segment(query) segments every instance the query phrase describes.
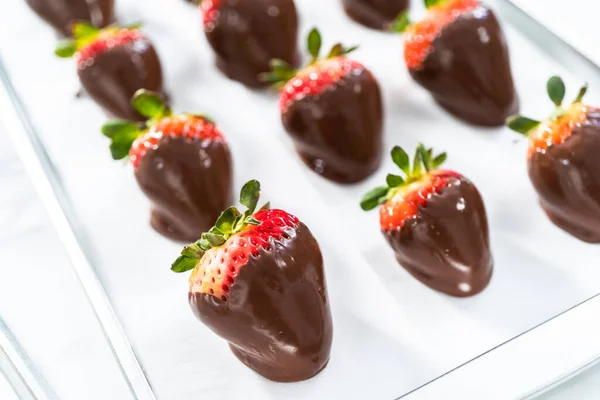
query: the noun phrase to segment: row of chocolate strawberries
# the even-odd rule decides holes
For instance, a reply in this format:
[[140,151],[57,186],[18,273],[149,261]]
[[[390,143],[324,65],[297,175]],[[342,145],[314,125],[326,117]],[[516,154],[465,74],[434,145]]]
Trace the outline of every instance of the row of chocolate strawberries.
[[[62,36],[69,37],[72,33],[72,23],[79,21],[88,21],[97,28],[103,28],[114,22],[114,0],[26,0],[30,7],[42,18],[56,29]],[[358,22],[375,29],[388,30],[400,13],[408,9],[409,0],[342,0],[344,8],[349,16]],[[293,2],[272,1],[272,5],[265,2],[264,7],[276,7],[271,13],[280,13],[280,5],[290,4],[290,15],[296,16]],[[211,2],[209,7],[207,3],[205,7],[215,9],[217,3],[227,3],[227,0],[205,0],[206,3]],[[198,4],[203,0],[185,0],[191,3]]]
[[[172,268],[178,272],[192,270],[189,299],[194,313],[212,329],[231,343],[234,354],[256,371],[273,380],[290,381],[305,379],[317,373],[327,363],[331,341],[331,318],[323,275],[322,258],[315,239],[299,220],[284,211],[265,208],[254,214],[258,198],[258,183],[253,181],[244,187],[240,201],[250,209],[243,213],[230,207],[218,217],[212,216],[200,221],[189,218],[198,209],[208,216],[205,198],[191,196],[194,210],[186,209],[170,193],[201,193],[205,187],[219,187],[220,202],[209,204],[217,214],[230,201],[229,154],[222,136],[209,119],[199,115],[172,116],[159,95],[141,90],[131,102],[146,122],[142,125],[120,121],[109,123],[102,130],[113,139],[111,148],[116,158],[130,156],[142,189],[154,202],[153,226],[162,232],[182,240],[199,240],[186,247]],[[381,206],[381,227],[402,265],[417,278],[435,289],[457,296],[472,295],[483,289],[491,276],[492,266],[484,206],[477,189],[459,173],[437,169],[446,156],[436,156],[420,145],[411,166],[406,152],[399,148],[393,148],[392,157],[404,175],[389,175],[385,185],[366,195],[361,204],[365,210]],[[581,105],[582,90],[573,105],[563,108],[564,84],[554,77],[548,84],[549,93],[558,110],[544,123],[521,117],[512,118],[509,126],[531,136],[530,169],[532,179],[541,196],[543,206],[557,224],[587,240],[598,240],[595,208],[599,197],[593,178],[597,172],[586,143],[594,144],[598,133],[598,110]],[[169,181],[157,179],[167,163],[177,169],[177,162],[196,163],[195,177],[215,180],[191,182],[189,187],[168,188]],[[320,40],[316,32],[311,32],[309,46],[315,59]],[[272,79],[290,73],[285,65],[276,63]],[[286,293],[301,293],[305,303],[289,302]],[[456,262],[466,266],[468,273],[451,273]],[[214,162],[224,173],[207,173],[206,167]],[[334,60],[347,50],[338,45],[333,52]],[[342,74],[328,83],[335,87],[347,76]],[[293,316],[294,326],[283,323],[283,316]],[[271,331],[263,329],[265,319],[273,323]],[[298,338],[305,339],[316,331],[321,333],[300,344]],[[255,315],[253,311],[268,309],[269,315]],[[586,179],[574,181],[575,172]],[[269,271],[269,285],[265,281],[264,271]],[[566,192],[563,188],[578,187],[576,191]],[[204,233],[197,232],[198,226],[203,226]],[[284,269],[280,260],[288,260]]]
[[[412,76],[432,93],[436,101],[452,113],[472,123],[483,125],[502,125],[506,117],[516,112],[518,103],[511,75],[507,50],[501,29],[493,13],[475,0],[426,0],[429,10],[427,16],[418,24],[408,24],[407,14],[402,12],[394,28],[405,31],[405,59]],[[206,37],[215,51],[217,66],[229,77],[251,87],[263,87],[267,83],[258,78],[273,67],[280,72],[284,65],[286,71],[298,65],[296,46],[298,19],[293,0],[270,0],[258,7],[256,2],[249,0],[231,2],[211,0],[201,2]],[[126,118],[141,117],[129,108],[129,100],[136,90],[144,88],[160,92],[162,83],[158,58],[148,39],[140,31],[135,34],[113,26],[106,31],[93,33],[92,29],[74,29],[72,33],[86,36],[76,36],[78,46],[85,46],[98,39],[96,49],[124,47],[135,41],[144,40],[142,59],[148,63],[148,72],[144,75],[132,62],[125,53],[121,56],[125,71],[129,72],[127,87],[121,87],[119,93],[108,92],[111,75],[104,69],[93,66],[109,58],[112,65],[116,63],[116,56],[95,60],[92,56],[80,61],[80,75],[86,89],[91,86],[90,95],[116,116]],[[382,23],[367,22],[370,25],[389,24],[391,13],[404,9],[404,1],[387,8],[374,2],[354,0],[344,2],[349,15],[364,21],[368,14]],[[48,20],[54,21],[64,34],[63,24],[82,12],[83,5],[64,4],[62,8],[48,7],[31,0],[32,7]],[[94,16],[95,22],[88,27],[105,24],[112,19],[112,1],[89,2],[87,13]],[[73,44],[64,43],[58,53],[65,56],[74,53]],[[91,74],[107,80],[105,85],[89,82]],[[469,39],[469,52],[464,52],[464,46],[453,45]],[[249,28],[241,30],[227,21],[234,20]],[[63,13],[62,18],[48,13],[59,8]],[[452,63],[444,59],[452,53]],[[479,80],[466,79],[477,75]],[[274,66],[271,60],[279,60]]]
[[[243,213],[234,207],[227,208],[209,231],[203,233],[199,240],[185,247],[171,267],[174,272],[191,271],[188,297],[193,313],[216,334],[228,341],[235,356],[246,365],[268,379],[283,382],[299,381],[312,377],[328,364],[332,340],[332,321],[320,249],[309,229],[296,217],[283,210],[271,209],[267,203],[257,211],[260,188],[258,181],[250,181],[242,188],[239,202],[248,208]],[[494,268],[489,246],[488,226],[484,203],[476,187],[460,173],[439,168],[446,158],[446,154],[434,155],[432,151],[419,144],[412,162],[403,148],[395,147],[390,154],[401,173],[387,175],[386,184],[367,193],[360,204],[366,211],[380,206],[380,225],[400,264],[417,279],[432,288],[454,296],[470,296],[484,289],[490,280]],[[548,94],[557,107],[547,121],[541,122],[519,116],[512,117],[508,125],[530,137],[529,169],[533,183],[540,192],[542,203],[554,221],[570,221],[566,229],[577,226],[581,234],[591,227],[597,231],[600,186],[597,150],[600,143],[600,110],[580,103],[586,88],[581,89],[573,103],[563,108],[565,88],[561,80],[555,77],[548,82]],[[585,233],[583,240],[599,240],[598,236],[589,236]],[[576,188],[573,192],[560,192],[560,188]]]
[[[308,35],[308,46],[311,57],[309,65],[300,71],[292,68],[295,57],[297,20],[293,4],[284,12],[278,7],[277,18],[287,15],[279,24],[259,24],[262,28],[270,30],[283,29],[287,32],[270,32],[269,38],[278,37],[277,43],[260,39],[260,32],[232,30],[231,24],[222,21],[228,12],[258,20],[253,14],[269,16],[268,9],[257,10],[256,3],[239,0],[231,4],[207,0],[202,2],[206,35],[217,56],[217,66],[230,77],[251,86],[270,84],[281,84],[280,108],[283,123],[303,160],[314,171],[327,178],[342,183],[354,183],[366,178],[378,168],[381,160],[382,104],[379,86],[374,76],[361,64],[345,56],[354,49],[336,44],[324,59],[319,59],[321,37],[315,29]],[[518,102],[511,75],[508,54],[498,22],[491,11],[479,5],[476,0],[448,0],[432,7],[424,20],[407,28],[405,44],[405,59],[413,77],[430,90],[438,103],[454,114],[470,122],[485,125],[502,125],[506,117],[516,112]],[[99,30],[89,24],[79,23],[73,27],[74,39],[62,40],[56,51],[59,56],[76,56],[81,83],[88,93],[109,112],[126,120],[145,121],[145,117],[131,107],[131,95],[142,88],[160,93],[162,86],[161,69],[157,54],[149,41],[137,27],[121,28],[114,26]],[[453,45],[461,42],[455,35],[480,38],[481,27],[486,33],[486,41],[468,39],[469,46]],[[251,43],[261,43],[261,51],[251,50],[257,48]],[[281,44],[281,38],[289,37],[288,43]],[[313,113],[314,108],[323,111],[317,116]],[[401,25],[408,25],[404,13]],[[451,62],[445,60],[451,54]]]
[[[240,361],[266,378],[282,382],[302,381],[319,373],[328,364],[332,340],[332,320],[319,245],[307,227],[296,217],[281,209],[270,209],[268,203],[255,212],[259,200],[260,184],[251,180],[242,188],[239,202],[248,208],[243,213],[231,206],[221,214],[212,228],[201,235],[200,239],[184,248],[172,266],[174,272],[192,271],[189,281],[189,303],[195,316],[229,343],[233,353]],[[390,155],[401,172],[387,175],[386,184],[371,191],[360,202],[365,211],[380,206],[380,225],[400,264],[418,280],[432,288],[454,296],[470,296],[484,289],[490,280],[494,268],[489,246],[488,226],[484,203],[476,187],[460,173],[439,168],[446,158],[446,154],[434,155],[432,151],[419,144],[412,162],[402,148],[394,147]],[[554,77],[548,81],[548,93],[557,108],[544,123],[520,116],[511,117],[508,126],[530,137],[529,168],[532,181],[540,194],[542,205],[555,223],[584,240],[599,242],[600,166],[597,155],[600,144],[600,110],[582,104],[585,86],[570,105],[562,107],[566,89],[560,78]]]

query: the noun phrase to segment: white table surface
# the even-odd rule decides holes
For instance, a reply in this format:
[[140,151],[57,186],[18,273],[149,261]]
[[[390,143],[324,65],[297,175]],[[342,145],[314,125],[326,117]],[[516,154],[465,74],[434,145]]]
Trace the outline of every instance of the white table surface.
[[[19,340],[30,358],[60,399],[128,399],[128,391],[118,372],[117,367],[103,338],[101,332],[75,276],[71,271],[69,261],[44,208],[10,142],[0,127],[0,216],[0,264],[3,269],[0,281],[0,315]],[[571,0],[567,9],[563,0],[514,0],[520,5],[593,60],[600,64],[600,52],[597,45],[600,29],[595,20],[600,5],[592,0]],[[568,399],[594,399],[600,397],[600,368],[595,368],[547,394],[544,398],[549,400]],[[0,374],[0,400],[17,398]]]

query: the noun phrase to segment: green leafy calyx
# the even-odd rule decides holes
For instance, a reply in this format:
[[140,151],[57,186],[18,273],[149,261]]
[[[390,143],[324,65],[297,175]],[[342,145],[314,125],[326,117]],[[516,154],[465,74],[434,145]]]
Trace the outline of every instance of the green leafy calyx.
[[[275,86],[280,87],[297,75],[298,71],[284,61],[279,59],[274,59],[270,61],[271,71],[259,75],[259,79]],[[311,57],[308,66],[315,64],[321,59],[320,56],[322,44],[322,38],[320,33],[317,28],[313,28],[309,33],[307,37],[307,48]],[[359,46],[346,47],[340,43],[335,43],[324,59],[329,59],[346,55],[356,50]]]
[[[96,40],[101,33],[106,32],[117,32],[122,29],[116,25],[111,25],[103,29],[99,29],[88,22],[84,21],[80,21],[72,24],[72,34],[73,38],[69,39],[60,39],[54,51],[57,56],[64,58],[69,58],[71,57],[84,46]],[[141,27],[141,23],[133,23],[123,27],[123,29],[136,30]]]
[[[184,247],[180,255],[172,265],[171,270],[175,272],[184,272],[193,269],[200,260],[206,251],[224,244],[230,237],[252,225],[261,225],[253,216],[260,196],[260,183],[255,180],[251,180],[242,187],[239,202],[247,208],[242,214],[235,206],[230,207],[223,212],[217,220],[215,224],[209,231],[202,234],[201,238],[197,241]],[[261,209],[269,209],[269,203],[266,203]]]
[[149,119],[144,123],[134,123],[118,119],[109,121],[102,126],[101,130],[104,135],[111,139],[110,149],[113,159],[118,160],[125,158],[129,153],[131,147],[136,139],[160,119],[171,115],[171,109],[163,103],[161,96],[157,93],[143,89],[139,89],[134,95],[131,102],[133,107],[141,114]]
[[[551,121],[556,120],[562,116],[567,110],[562,104],[566,93],[566,88],[562,79],[558,76],[552,76],[547,82],[546,87],[548,96],[555,106],[555,108],[547,119]],[[525,136],[529,136],[533,130],[539,126],[541,121],[522,116],[520,114],[516,114],[507,118],[506,125],[512,130]],[[576,104],[581,102],[587,91],[588,87],[587,82],[579,91],[575,99],[570,105]]]
[[124,159],[128,154],[134,142],[143,131],[143,126],[128,121],[120,120],[111,120],[104,124],[101,129],[103,135],[111,139],[110,149],[113,159],[117,160]]
[[172,115],[171,109],[164,103],[160,94],[155,92],[144,89],[139,89],[134,95],[131,101],[133,108],[142,115],[153,121],[157,121],[165,117]]
[[408,11],[404,11],[399,14],[389,26],[387,31],[398,33],[404,33],[411,24]]
[[388,174],[386,181],[386,186],[380,186],[368,192],[362,199],[360,205],[363,210],[370,210],[384,203],[395,195],[399,188],[419,180],[424,175],[423,169],[426,175],[431,171],[439,167],[446,159],[447,155],[444,153],[434,156],[433,149],[426,149],[423,144],[419,144],[416,149],[412,164],[408,155],[401,147],[396,146],[392,149],[391,154],[392,159],[402,172],[402,175]]
[[64,58],[70,58],[80,49],[87,44],[95,40],[101,31],[90,23],[82,21],[73,24],[72,27],[73,39],[63,39],[59,41],[54,51],[57,56]]
[[424,0],[424,4],[427,9],[431,8],[435,6],[441,5],[447,2],[447,0]]

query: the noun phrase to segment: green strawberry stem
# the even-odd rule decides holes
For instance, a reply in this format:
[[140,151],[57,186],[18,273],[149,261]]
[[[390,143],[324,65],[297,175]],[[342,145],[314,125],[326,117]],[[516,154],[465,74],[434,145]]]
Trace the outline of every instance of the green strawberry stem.
[[360,205],[363,210],[368,211],[384,203],[396,194],[399,188],[410,184],[421,179],[423,175],[422,168],[424,168],[426,174],[435,169],[445,162],[448,154],[442,153],[433,157],[433,149],[427,149],[420,142],[416,149],[411,169],[410,157],[401,147],[396,146],[392,149],[391,154],[392,160],[400,169],[404,176],[391,174],[388,174],[386,178],[386,186],[380,186],[370,191],[363,196]]
[[[270,61],[271,71],[259,75],[259,79],[277,87],[281,87],[296,75],[298,71],[292,67],[286,62],[280,59],[274,59]],[[307,37],[307,46],[308,52],[311,57],[307,66],[311,66],[321,60],[320,56],[322,44],[322,38],[320,33],[317,28],[312,28]],[[346,55],[356,50],[359,46],[354,46],[346,48],[340,43],[335,43],[324,59],[329,59]]]
[[101,130],[103,135],[111,139],[110,151],[113,159],[118,160],[126,158],[135,140],[151,126],[159,120],[172,114],[171,110],[162,100],[160,94],[144,89],[140,89],[134,95],[131,102],[133,107],[142,115],[149,119],[144,123],[135,123],[118,119],[109,121],[102,126]]
[[439,5],[441,5],[447,2],[449,0],[424,0],[424,4],[427,9]]
[[82,21],[75,23],[72,27],[73,39],[63,39],[59,41],[55,50],[56,55],[63,58],[70,58],[80,49],[87,44],[93,42],[97,37],[101,31],[90,23]]
[[404,33],[411,24],[408,11],[403,11],[398,15],[390,25],[387,30],[394,33]]
[[155,122],[165,117],[173,115],[171,109],[164,103],[160,94],[146,89],[139,89],[132,98],[131,103],[134,109],[144,116],[148,118],[153,122]]
[[[547,119],[553,121],[559,118],[568,110],[562,106],[563,101],[566,93],[566,88],[562,79],[558,76],[552,76],[547,82],[546,87],[548,96],[555,106],[555,108]],[[516,114],[507,118],[506,125],[512,130],[525,136],[529,136],[535,128],[537,128],[541,122],[518,114]],[[587,82],[579,91],[577,96],[571,105],[576,104],[581,102],[587,91],[588,87]]]
[[[214,226],[209,231],[202,234],[201,238],[197,241],[184,247],[180,255],[172,265],[171,270],[178,273],[185,272],[194,268],[200,260],[206,251],[224,244],[230,237],[243,230],[250,225],[261,225],[253,216],[260,196],[260,183],[256,180],[251,180],[242,187],[240,195],[240,203],[248,209],[242,213],[234,206],[230,207],[223,212],[217,220]],[[260,210],[269,209],[269,203],[266,203]]]

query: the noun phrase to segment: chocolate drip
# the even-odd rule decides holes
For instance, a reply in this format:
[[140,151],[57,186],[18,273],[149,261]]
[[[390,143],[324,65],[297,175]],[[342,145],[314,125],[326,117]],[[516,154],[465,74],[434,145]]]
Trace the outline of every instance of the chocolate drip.
[[287,238],[271,241],[269,250],[261,249],[257,257],[251,256],[246,265],[242,267],[231,288],[228,299],[224,301],[208,294],[189,293],[189,302],[194,314],[214,332],[229,342],[232,352],[246,365],[268,379],[281,382],[291,382],[305,380],[315,375],[325,367],[329,359],[332,340],[332,323],[321,254],[318,244],[306,226],[300,222],[295,229],[286,229]]
[[193,242],[199,239],[201,235],[212,227],[222,211],[231,203],[232,169],[229,149],[224,142],[166,136],[162,138],[156,148],[148,151],[141,159],[135,175],[140,187],[152,203],[151,224],[159,233],[174,240],[189,242]]
[[294,141],[296,149],[307,166],[327,179],[342,183],[352,183],[360,181],[374,172],[380,166],[382,139],[382,121],[383,115],[380,88],[374,76],[367,69],[357,69],[338,81],[333,88],[327,89],[319,95],[307,96],[301,99],[293,100],[282,116],[283,125]]
[[90,65],[79,65],[78,72],[80,80],[85,90],[98,104],[115,117],[133,121],[145,121],[146,119],[131,107],[131,100],[136,91],[140,89],[146,89],[158,92],[162,91],[162,72],[159,58],[151,42],[145,37],[122,45],[113,47],[97,55]]
[[514,86],[506,42],[501,28],[493,12],[482,6],[464,13],[453,22],[446,26],[433,42],[430,51],[420,69],[410,69],[411,76],[432,94],[436,102],[452,114],[470,123],[485,126],[500,126],[504,124],[507,117],[518,112],[518,99]]
[[562,229],[581,240],[592,243],[600,243],[600,110],[595,109],[588,112],[585,122],[580,126],[576,126],[569,137],[561,144],[549,146],[544,152],[537,152],[532,155],[528,163],[529,175],[532,182],[539,195],[541,205],[553,223]]
[[223,0],[218,9],[218,17],[213,21],[206,23],[204,28],[207,39],[216,54],[216,65],[230,79],[238,81],[247,86],[257,88],[268,85],[259,79],[260,73],[270,72],[270,60],[275,59],[281,59],[293,66],[298,65],[297,48],[297,41],[298,19],[296,9],[293,0]]
[[68,37],[72,36],[72,23],[79,21],[86,21],[99,28],[105,27],[113,22],[114,0],[26,0],[30,7],[44,20],[58,31],[63,36]]
[[476,187],[465,178],[447,177],[447,186],[438,194],[434,194],[427,202],[425,207],[419,206],[417,217],[407,220],[399,230],[382,232],[394,250],[398,261],[408,272],[420,281],[431,288],[450,295],[459,297],[472,296],[482,291],[489,283],[493,269],[493,260],[490,252],[488,226],[484,203]]
[[399,14],[408,9],[409,5],[409,0],[343,0],[344,8],[348,16],[357,22],[370,28],[382,30],[387,30]]

